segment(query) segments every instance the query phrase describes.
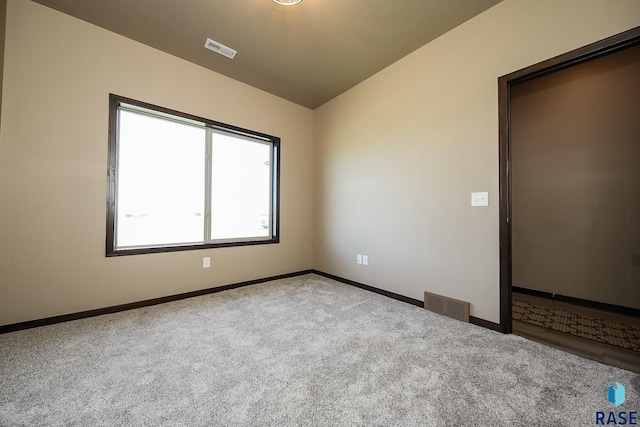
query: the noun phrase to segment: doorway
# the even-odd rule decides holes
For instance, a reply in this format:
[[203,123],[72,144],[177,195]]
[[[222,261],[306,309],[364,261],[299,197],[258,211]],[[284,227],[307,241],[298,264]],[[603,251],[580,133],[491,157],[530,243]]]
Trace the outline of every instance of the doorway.
[[[600,211],[610,209],[612,215],[629,208],[636,198],[618,194],[602,184],[602,167],[607,181],[612,175],[640,170],[637,164],[625,169],[620,167],[630,156],[618,147],[603,152],[602,138],[590,138],[589,131],[582,135],[564,134],[567,129],[582,130],[579,124],[571,126],[571,120],[585,120],[584,116],[571,117],[571,110],[581,110],[584,105],[591,103],[599,107],[602,93],[589,95],[587,91],[579,89],[581,83],[589,86],[588,72],[582,72],[614,57],[621,57],[623,62],[640,51],[640,27],[499,78],[500,168],[500,324],[502,332],[513,333],[513,309],[535,318],[531,308],[539,297],[561,303],[594,302],[594,309],[614,308],[614,312],[622,312],[631,298],[640,298],[639,284],[628,280],[621,292],[613,292],[597,285],[598,275],[611,278],[600,283],[612,283],[620,280],[611,276],[637,274],[633,249],[613,247],[624,239],[624,224],[592,217]],[[569,307],[550,306],[537,314],[553,323],[549,313],[566,313]],[[527,115],[536,110],[539,120],[545,120],[545,126],[526,120]],[[597,266],[608,257],[610,266],[608,272]],[[562,114],[562,107],[570,108],[568,116],[559,118],[554,115]],[[577,104],[564,102],[576,96],[584,97]],[[604,122],[608,109],[596,108]],[[636,105],[629,120],[638,122]],[[632,308],[639,303],[631,300],[630,315],[638,315]],[[640,217],[640,203],[633,218]],[[567,272],[572,270],[579,273],[570,278]],[[585,316],[591,313],[579,312],[570,315]],[[633,272],[624,271],[629,261]],[[580,153],[576,158],[575,145],[579,145]],[[560,109],[559,113],[549,111],[551,107]],[[548,90],[554,86],[560,90],[556,92]],[[514,138],[518,140],[518,146],[512,146]],[[602,204],[602,198],[608,198],[610,202]],[[596,122],[600,118],[595,117],[587,121]],[[528,149],[522,142],[528,138]],[[555,137],[547,138],[552,130]],[[527,294],[523,301],[522,292]]]

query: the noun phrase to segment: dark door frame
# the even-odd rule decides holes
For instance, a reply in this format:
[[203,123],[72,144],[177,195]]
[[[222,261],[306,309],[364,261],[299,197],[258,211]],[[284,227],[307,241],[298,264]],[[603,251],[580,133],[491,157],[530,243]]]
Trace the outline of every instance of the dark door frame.
[[511,207],[512,200],[511,187],[511,149],[510,126],[510,90],[513,85],[533,79],[636,45],[640,43],[640,26],[528,67],[498,78],[499,138],[499,219],[500,259],[500,331],[504,333],[512,333],[512,252]]

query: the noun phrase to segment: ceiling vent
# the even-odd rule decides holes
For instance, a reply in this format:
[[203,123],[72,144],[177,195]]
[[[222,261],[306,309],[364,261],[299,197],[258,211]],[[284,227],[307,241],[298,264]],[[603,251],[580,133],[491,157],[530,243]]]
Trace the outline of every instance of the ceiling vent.
[[237,51],[230,48],[226,46],[211,39],[207,38],[206,42],[204,47],[212,51],[222,55],[228,58],[232,59],[236,56]]

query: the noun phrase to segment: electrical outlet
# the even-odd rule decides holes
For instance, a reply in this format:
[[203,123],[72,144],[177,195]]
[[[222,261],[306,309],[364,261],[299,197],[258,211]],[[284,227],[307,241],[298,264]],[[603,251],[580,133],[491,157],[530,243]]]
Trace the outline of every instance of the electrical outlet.
[[203,265],[202,263],[203,268],[210,268],[211,265],[211,261],[210,257],[203,257]]
[[363,260],[363,258],[361,254],[357,254],[357,261],[356,259],[357,264],[362,264]]
[[363,265],[369,265],[369,260],[367,255],[363,255],[362,260]]

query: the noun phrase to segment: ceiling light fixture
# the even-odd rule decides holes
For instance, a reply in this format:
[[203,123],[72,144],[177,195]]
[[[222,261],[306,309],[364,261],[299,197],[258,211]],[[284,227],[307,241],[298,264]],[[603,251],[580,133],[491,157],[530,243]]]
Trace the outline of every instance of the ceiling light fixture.
[[301,2],[303,0],[273,0],[275,3],[286,6],[292,6],[297,4]]

